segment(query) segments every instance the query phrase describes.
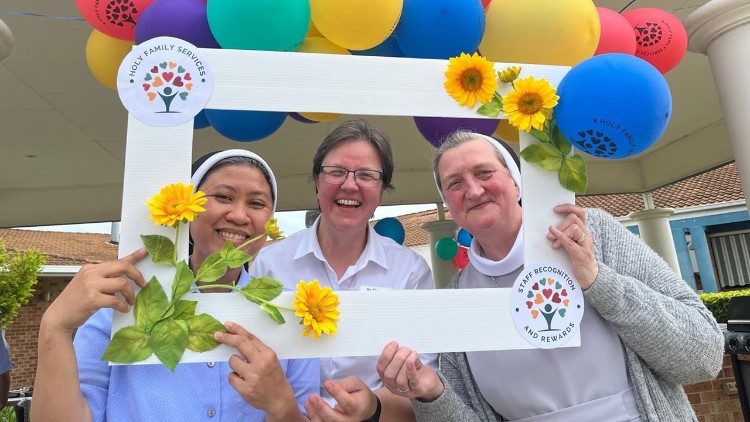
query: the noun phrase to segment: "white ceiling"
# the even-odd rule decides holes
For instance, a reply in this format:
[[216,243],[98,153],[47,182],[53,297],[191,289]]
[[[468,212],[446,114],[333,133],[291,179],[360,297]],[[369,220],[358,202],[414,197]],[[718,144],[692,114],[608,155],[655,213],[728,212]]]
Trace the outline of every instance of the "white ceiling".
[[[85,22],[53,18],[79,16],[73,0],[2,0],[0,18],[12,29],[15,39],[14,51],[0,65],[0,227],[119,220],[127,115],[116,94],[100,85],[89,73],[85,60],[84,49],[91,28]],[[673,97],[673,118],[662,139],[646,153],[633,159],[614,161],[590,159],[590,193],[643,192],[733,160],[732,153],[706,56],[688,52],[679,66],[667,75]],[[289,118],[279,131],[265,140],[246,145],[266,158],[280,177],[280,210],[315,208],[313,190],[308,181],[314,148],[337,123],[303,124]],[[384,196],[386,204],[406,204],[438,201],[429,170],[431,149],[418,133],[411,118],[367,117],[391,136],[396,158],[395,191]],[[194,157],[215,149],[243,146],[220,136],[212,128],[195,132]],[[705,1],[644,1],[635,1],[630,7],[657,7],[671,11],[682,20]],[[598,5],[620,10],[627,1],[599,0]],[[8,11],[27,11],[47,16],[18,16]]]

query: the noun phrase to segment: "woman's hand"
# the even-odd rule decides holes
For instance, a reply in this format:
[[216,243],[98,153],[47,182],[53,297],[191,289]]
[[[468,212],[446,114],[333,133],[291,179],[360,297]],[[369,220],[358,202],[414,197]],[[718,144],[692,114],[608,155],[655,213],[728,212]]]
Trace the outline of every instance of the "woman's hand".
[[145,281],[140,271],[134,265],[147,255],[146,249],[140,249],[116,261],[109,261],[98,264],[88,264],[83,266],[51,305],[45,313],[44,320],[46,326],[55,330],[60,329],[72,333],[97,311],[103,308],[112,308],[121,312],[127,312],[134,302],[135,294],[129,280],[133,281],[141,288],[145,287]]
[[238,324],[231,322],[226,322],[227,333],[216,332],[213,337],[219,342],[237,350],[237,353],[231,356],[228,363],[233,372],[228,377],[229,384],[242,396],[245,401],[254,407],[267,412],[267,420],[291,420],[301,417],[296,401],[294,393],[278,360],[276,353],[259,339]]
[[417,353],[406,346],[399,347],[398,342],[392,341],[386,345],[378,360],[376,367],[379,375],[386,388],[395,395],[418,399],[429,402],[434,401],[443,393],[444,387],[442,382],[433,368],[423,365]]
[[369,419],[374,415],[377,405],[377,396],[366,384],[356,377],[352,376],[339,380],[328,380],[323,383],[324,387],[338,404],[333,408],[319,396],[311,395],[305,405],[308,417],[313,421],[336,422],[356,422]]
[[553,241],[552,248],[557,250],[563,247],[569,256],[572,272],[584,291],[592,285],[598,274],[599,267],[594,253],[591,233],[585,223],[585,209],[571,204],[563,204],[555,207],[554,211],[559,214],[567,214],[563,222],[556,227],[550,226],[547,238]]

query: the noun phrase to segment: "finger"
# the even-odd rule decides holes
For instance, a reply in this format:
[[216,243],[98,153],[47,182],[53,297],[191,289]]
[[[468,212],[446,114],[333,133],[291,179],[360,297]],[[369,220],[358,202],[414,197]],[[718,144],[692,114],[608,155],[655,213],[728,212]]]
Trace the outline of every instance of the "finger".
[[407,358],[406,370],[407,382],[408,385],[418,385],[418,381],[419,377],[418,372],[422,367],[423,365],[418,355],[414,353]]
[[396,386],[401,393],[408,396],[410,394],[411,386],[408,377],[407,373],[407,369],[408,365],[406,361],[401,367],[397,376],[396,377]]
[[381,379],[383,379],[385,370],[395,354],[398,351],[399,347],[398,343],[395,341],[390,341],[384,348],[378,360],[376,365],[376,369]]
[[312,395],[308,397],[308,402],[313,409],[318,419],[328,422],[334,422],[344,420],[343,415],[335,410],[325,401],[320,397],[316,395]]
[[252,369],[247,361],[243,357],[236,354],[232,354],[227,362],[230,369],[242,379],[247,380],[250,376]]
[[331,395],[346,414],[351,414],[358,409],[354,397],[342,388],[338,383],[331,380],[327,380],[322,384],[326,390]]
[[249,360],[253,360],[250,358],[259,352],[256,346],[252,344],[252,340],[246,337],[230,333],[225,333],[220,331],[214,332],[214,339],[218,342],[238,350],[243,356]]
[[338,385],[345,391],[351,393],[364,390],[369,388],[364,383],[361,379],[355,376],[348,376],[348,377],[341,379],[337,381]]
[[581,221],[585,221],[585,209],[581,207],[571,204],[561,204],[554,207],[554,212],[561,214],[573,214],[577,216]]
[[553,244],[553,248],[558,249],[562,246],[569,254],[573,252],[576,248],[582,247],[572,239],[557,229],[553,227],[549,229],[551,229],[556,236],[557,240],[554,242],[559,245],[557,248]]
[[130,306],[123,300],[119,297],[115,295],[109,294],[100,293],[95,296],[93,302],[94,306],[98,309],[107,308],[111,308],[120,312],[124,313],[129,311]]
[[143,288],[147,285],[144,278],[139,269],[129,262],[122,259],[119,260],[103,264],[100,270],[103,277],[110,278],[120,277],[120,276],[124,275],[135,282],[139,287]]
[[[406,358],[412,353],[411,349],[407,347],[401,347],[398,351],[394,356],[391,362],[387,367],[384,372],[384,377],[383,381],[386,382],[386,380],[392,384],[390,385],[396,385],[397,381],[397,377],[404,363]],[[401,390],[404,390],[403,386],[401,386]]]

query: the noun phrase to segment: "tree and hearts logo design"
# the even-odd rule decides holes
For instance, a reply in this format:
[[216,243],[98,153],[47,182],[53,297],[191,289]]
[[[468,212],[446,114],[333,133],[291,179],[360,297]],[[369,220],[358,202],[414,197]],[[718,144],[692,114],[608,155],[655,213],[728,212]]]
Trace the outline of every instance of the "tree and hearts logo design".
[[174,113],[177,111],[171,111],[170,107],[174,99],[178,98],[183,101],[187,100],[189,93],[192,89],[193,85],[191,73],[186,71],[184,67],[179,65],[175,62],[167,62],[165,61],[151,67],[148,73],[145,74],[142,86],[147,96],[149,101],[155,101],[157,97],[161,99],[164,105],[164,110],[160,113]]

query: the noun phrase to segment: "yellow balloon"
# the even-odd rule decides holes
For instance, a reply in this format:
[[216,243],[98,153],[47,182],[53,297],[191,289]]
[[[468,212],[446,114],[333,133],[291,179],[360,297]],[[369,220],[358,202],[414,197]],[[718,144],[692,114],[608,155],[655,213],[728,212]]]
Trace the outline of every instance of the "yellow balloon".
[[592,56],[596,50],[600,34],[600,22],[596,8],[592,0],[492,0],[487,7],[485,33],[478,49],[491,61],[499,62],[563,65],[574,65]]
[[400,18],[404,0],[310,0],[312,22],[324,37],[341,46],[350,50],[363,50],[372,48],[383,42],[394,30]]
[[500,121],[500,122],[493,135],[502,139],[507,142],[519,142],[519,133],[518,129],[510,124],[508,120],[504,119]]
[[[334,54],[341,54],[350,55],[351,53],[346,49],[333,43],[329,40],[321,37],[308,37],[303,42],[298,51],[298,52],[311,53]],[[300,115],[305,118],[317,122],[327,122],[335,120],[341,117],[341,114],[333,113],[309,112],[299,112]]]
[[104,86],[114,91],[117,91],[116,81],[118,68],[125,57],[132,48],[134,42],[117,39],[104,34],[94,29],[88,39],[85,52],[87,64],[94,77]]
[[322,35],[315,26],[311,20],[308,32],[306,36],[307,37],[322,37]]

